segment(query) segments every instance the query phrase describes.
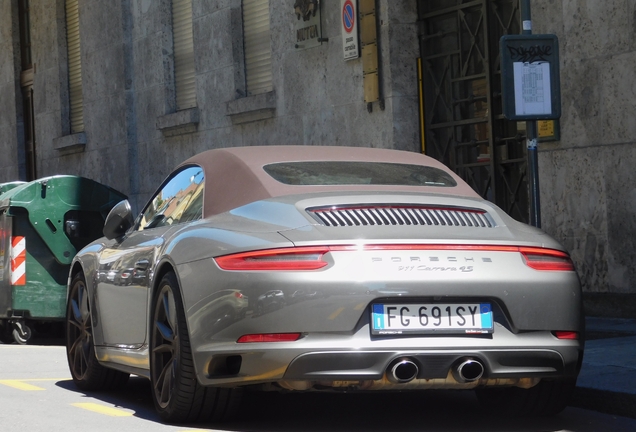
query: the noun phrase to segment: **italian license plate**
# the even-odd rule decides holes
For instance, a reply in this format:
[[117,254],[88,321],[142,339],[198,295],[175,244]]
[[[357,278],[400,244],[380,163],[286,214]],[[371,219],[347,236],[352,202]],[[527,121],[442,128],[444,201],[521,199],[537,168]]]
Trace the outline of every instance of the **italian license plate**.
[[456,333],[477,334],[492,333],[493,327],[492,309],[490,303],[438,304],[407,304],[372,304],[372,334],[377,335],[405,334]]

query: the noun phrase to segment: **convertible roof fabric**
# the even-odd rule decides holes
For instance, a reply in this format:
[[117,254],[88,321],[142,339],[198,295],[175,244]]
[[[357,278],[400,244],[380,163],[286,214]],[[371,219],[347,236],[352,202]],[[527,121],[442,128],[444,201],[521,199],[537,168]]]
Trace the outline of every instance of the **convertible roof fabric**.
[[[222,213],[252,202],[279,196],[307,194],[321,192],[404,192],[426,194],[442,194],[480,199],[479,195],[458,176],[437,160],[416,152],[372,148],[329,146],[252,146],[209,150],[195,155],[178,166],[199,165],[204,169],[205,179],[204,217]],[[374,185],[289,185],[279,182],[264,171],[263,166],[274,163],[301,161],[353,161],[399,163],[435,167],[449,174],[458,184],[454,187]]]

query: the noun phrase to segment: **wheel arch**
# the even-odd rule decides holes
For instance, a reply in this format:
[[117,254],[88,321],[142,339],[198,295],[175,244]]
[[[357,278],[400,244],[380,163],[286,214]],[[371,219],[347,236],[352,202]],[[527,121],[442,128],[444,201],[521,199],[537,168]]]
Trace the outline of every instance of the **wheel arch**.
[[149,298],[147,305],[148,309],[147,314],[147,340],[149,344],[152,328],[153,312],[155,305],[155,300],[157,292],[160,288],[160,284],[165,275],[171,272],[174,274],[177,281],[179,294],[183,302],[183,295],[181,292],[181,282],[174,263],[168,260],[165,260],[160,262],[155,271],[150,288]]
[[[84,272],[83,266],[80,261],[76,260],[77,261],[74,261],[71,267],[69,274],[69,283],[70,283],[77,274],[81,272]],[[68,298],[68,291],[69,287],[68,286],[69,284],[67,284],[67,296]]]
[[162,261],[158,266],[155,273],[153,280],[151,295],[151,299],[154,299],[156,292],[159,288],[160,283],[163,278],[166,274],[171,272],[175,274],[176,277],[179,284],[179,290],[181,285],[176,269],[176,267],[172,262],[168,261]]

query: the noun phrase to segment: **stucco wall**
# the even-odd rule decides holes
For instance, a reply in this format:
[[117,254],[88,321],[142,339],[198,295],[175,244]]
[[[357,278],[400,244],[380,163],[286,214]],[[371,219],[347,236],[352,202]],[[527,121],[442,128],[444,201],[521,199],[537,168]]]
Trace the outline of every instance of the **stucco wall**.
[[563,242],[572,254],[586,290],[594,292],[636,292],[636,177],[634,173],[636,164],[636,60],[636,2],[632,0],[536,0],[531,7],[535,33],[556,33],[560,39],[562,100],[561,139],[558,143],[540,143],[540,173],[543,228]]

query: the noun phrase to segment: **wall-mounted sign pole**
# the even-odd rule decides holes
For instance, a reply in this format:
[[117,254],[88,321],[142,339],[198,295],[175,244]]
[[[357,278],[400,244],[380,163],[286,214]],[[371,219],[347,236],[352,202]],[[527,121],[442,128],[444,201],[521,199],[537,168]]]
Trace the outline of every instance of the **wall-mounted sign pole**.
[[538,166],[538,140],[537,121],[542,120],[555,120],[561,117],[559,56],[558,39],[554,34],[532,34],[532,24],[530,10],[530,0],[521,0],[522,35],[504,35],[500,40],[502,91],[503,113],[506,119],[516,121],[526,121],[527,150],[528,158],[528,177],[530,201],[530,224],[537,227],[541,226]]
[[[528,159],[528,168],[530,195],[530,225],[537,227],[541,227],[541,217],[540,196],[538,171],[537,120],[528,120],[526,123],[527,149]],[[530,0],[521,0],[522,35],[532,35],[532,26]]]

